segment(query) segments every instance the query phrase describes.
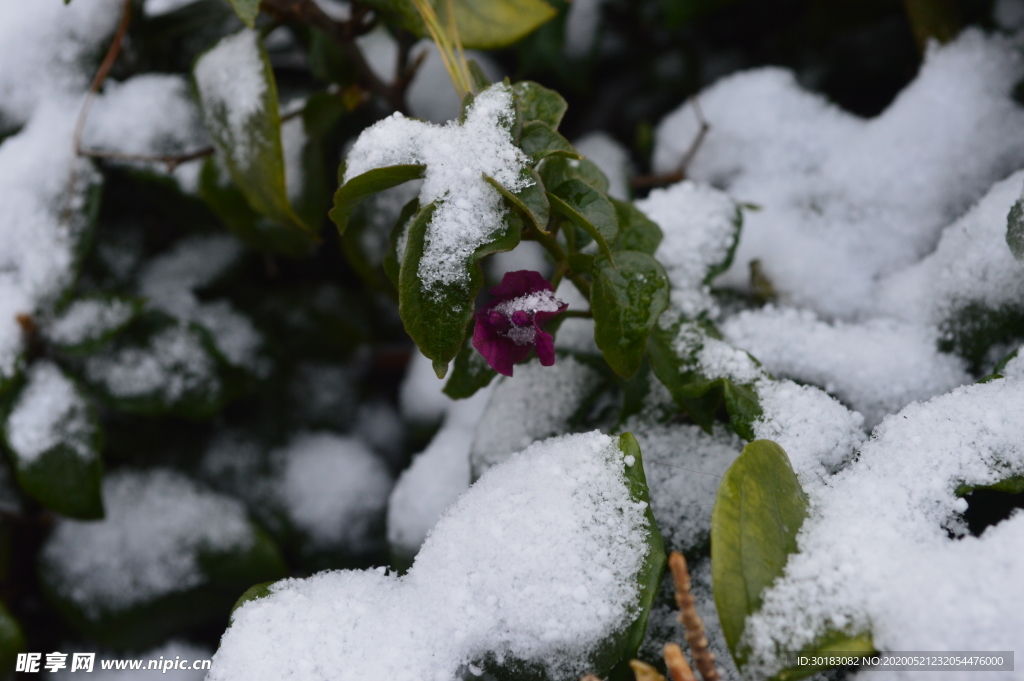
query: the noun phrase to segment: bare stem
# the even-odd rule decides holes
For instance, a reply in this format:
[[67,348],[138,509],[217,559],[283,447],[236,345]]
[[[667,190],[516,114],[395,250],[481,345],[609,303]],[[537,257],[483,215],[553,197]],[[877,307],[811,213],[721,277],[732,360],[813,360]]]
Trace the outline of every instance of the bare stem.
[[678,552],[672,552],[668,560],[676,588],[675,600],[680,611],[679,620],[684,626],[694,663],[704,681],[719,681],[720,677],[714,663],[715,657],[708,647],[708,643],[702,621],[695,607],[695,599],[691,592],[691,582],[685,558]]
[[705,118],[696,95],[690,99],[699,128],[690,145],[675,170],[665,173],[639,176],[633,179],[632,186],[636,189],[644,189],[663,186],[679,182],[687,178],[687,172],[689,167],[702,145],[710,129],[710,125]]

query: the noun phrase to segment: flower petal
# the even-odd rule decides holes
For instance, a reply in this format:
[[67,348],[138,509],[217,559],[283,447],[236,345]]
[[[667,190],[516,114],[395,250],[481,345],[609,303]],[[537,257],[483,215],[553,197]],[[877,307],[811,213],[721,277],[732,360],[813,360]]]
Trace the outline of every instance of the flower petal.
[[532,346],[528,345],[519,346],[513,341],[499,334],[498,330],[488,321],[486,312],[479,312],[476,316],[473,338],[473,345],[493,369],[506,376],[513,376],[513,366],[524,359],[529,353]]
[[555,362],[555,352],[553,338],[552,336],[538,327],[535,342],[536,352],[542,366],[552,366]]
[[505,273],[500,284],[490,290],[490,294],[502,300],[509,300],[542,290],[553,291],[551,284],[538,272],[530,270],[522,270]]

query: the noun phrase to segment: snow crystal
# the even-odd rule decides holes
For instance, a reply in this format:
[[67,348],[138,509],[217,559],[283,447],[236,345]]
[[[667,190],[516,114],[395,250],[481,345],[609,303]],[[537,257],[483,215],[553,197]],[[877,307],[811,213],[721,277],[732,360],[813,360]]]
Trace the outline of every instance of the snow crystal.
[[707,281],[713,269],[724,264],[737,239],[740,216],[736,205],[728,195],[707,185],[684,181],[663,189],[656,189],[645,199],[636,202],[636,207],[662,228],[663,239],[654,255],[664,267],[672,287],[671,298],[674,307],[690,319],[715,309]]
[[646,555],[644,506],[630,500],[621,455],[614,440],[597,432],[553,439],[533,446],[491,470],[451,507],[432,531],[409,573],[400,579],[377,571],[323,573],[305,580],[288,579],[271,586],[271,595],[242,605],[225,634],[208,678],[212,681],[275,679],[358,679],[382,677],[399,680],[451,679],[463,664],[482,661],[489,653],[499,660],[519,659],[541,665],[555,677],[579,677],[586,669],[587,657],[599,643],[636,618],[637,576]]
[[[195,151],[209,144],[197,107],[191,96],[188,82],[182,75],[168,74],[143,74],[120,83],[110,80],[106,81],[102,95],[96,98],[90,109],[82,139],[83,148],[139,155],[164,155]],[[153,168],[163,168],[158,164]]]
[[750,384],[765,376],[765,372],[751,356],[746,352],[707,334],[702,327],[691,323],[682,323],[672,343],[673,352],[680,358],[692,358],[691,362],[683,365],[680,370],[693,370],[708,378],[726,378],[737,384]]
[[384,512],[393,481],[385,465],[359,440],[323,432],[298,435],[286,447],[272,455],[278,459],[281,472],[279,495],[293,524],[310,539],[314,549],[342,549],[355,553],[363,553],[379,547],[383,533]]
[[7,441],[12,451],[16,454],[19,466],[28,466],[37,460],[43,453],[60,444],[68,446],[81,458],[87,460],[94,458],[95,452],[89,440],[95,428],[90,421],[87,403],[73,382],[53,363],[46,361],[37,361],[29,368],[27,384],[19,395],[5,426]]
[[[586,135],[572,143],[577,151],[596,165],[607,177],[609,181],[609,188],[608,193],[611,197],[625,201],[629,199],[630,195],[629,180],[631,172],[631,167],[628,150],[605,132],[597,131]],[[571,5],[571,11],[575,9],[578,5]]]
[[[84,94],[92,75],[90,64],[102,41],[113,33],[119,17],[122,3],[118,0],[77,0],[69,5],[59,0],[1,0],[0,10],[3,20],[0,24],[0,124],[21,123],[28,121],[39,104],[56,96]],[[70,136],[61,151],[71,150]],[[77,111],[78,101],[67,109]]]
[[693,424],[670,425],[636,424],[626,424],[623,429],[633,432],[643,453],[644,468],[650,491],[652,510],[666,543],[666,550],[676,550],[687,553],[707,545],[711,524],[711,515],[719,484],[725,472],[743,448],[744,443],[739,437],[719,427],[712,436]]
[[[251,138],[250,121],[263,110],[268,84],[261,53],[259,32],[249,29],[244,29],[238,33],[224,38],[213,48],[200,57],[194,68],[194,77],[203,106],[207,125],[226,137],[233,154],[242,165],[248,165],[253,150],[247,141]],[[226,124],[226,130],[215,118],[221,116]]]
[[193,391],[218,391],[220,382],[215,365],[195,332],[183,326],[172,326],[154,335],[147,347],[127,347],[90,356],[86,361],[85,372],[90,381],[103,385],[110,394],[119,398],[135,398],[157,395],[169,402],[175,402]]
[[[1018,417],[1024,398],[1024,380],[1002,379],[961,388],[925,403],[915,403],[885,420],[860,452],[857,460],[822,486],[809,489],[812,512],[798,536],[799,552],[790,557],[784,577],[765,592],[763,609],[748,620],[744,637],[753,650],[751,674],[776,669],[775,649],[798,650],[828,628],[870,632],[879,650],[1019,650],[1024,643],[1024,612],[1017,605],[1024,596],[1019,576],[1024,566],[1019,548],[1024,540],[1024,516],[1018,513],[977,536],[954,538],[966,505],[955,493],[959,485],[988,485],[1024,471],[1024,421]],[[873,673],[871,678],[904,679],[905,673]],[[1017,673],[992,673],[992,679],[1017,679]]]
[[45,327],[45,335],[54,343],[65,346],[74,346],[99,339],[111,330],[123,325],[134,315],[134,307],[130,302],[117,298],[104,299],[96,298],[81,298],[76,300],[51,323]]
[[477,425],[489,401],[492,388],[487,387],[470,398],[453,402],[448,409],[444,423],[426,448],[415,456],[411,464],[399,477],[391,494],[388,507],[387,526],[388,539],[392,552],[407,559],[413,558],[439,517],[470,486],[470,451]]
[[59,518],[41,553],[42,569],[48,581],[61,597],[71,600],[94,620],[109,612],[122,611],[162,596],[202,585],[207,580],[200,568],[198,553],[205,551],[247,550],[255,540],[241,502],[203,490],[179,473],[162,470],[139,472],[123,470],[106,475],[103,482],[103,494],[106,517],[100,521],[80,521]]
[[[1024,138],[1016,133],[1024,124],[1024,113],[1013,101],[1010,93],[1024,71],[1020,58],[1008,40],[969,29],[948,45],[930,50],[918,76],[878,118],[859,119],[800,89],[791,73],[770,67],[726,77],[700,95],[700,104],[712,128],[687,172],[691,178],[725,188],[738,200],[753,202],[762,208],[747,215],[735,262],[722,281],[733,287],[746,287],[750,260],[758,259],[780,297],[829,316],[850,317],[870,305],[872,282],[917,260],[934,247],[940,230],[978,198],[991,183],[1024,163]],[[658,129],[654,166],[660,172],[675,169],[699,128],[690,104],[667,116]]]
[[1006,243],[1007,214],[1019,196],[1024,177],[1021,171],[994,185],[981,200],[959,219],[944,229],[936,250],[919,262],[882,280],[877,288],[878,309],[882,312],[920,323],[940,324],[968,304],[977,303],[991,309],[1013,304],[1019,306],[1024,297],[1024,269],[1013,257]]
[[526,167],[527,158],[512,142],[509,130],[514,114],[511,88],[498,83],[477,95],[462,124],[451,122],[442,127],[406,118],[398,112],[363,131],[347,157],[344,182],[375,168],[399,164],[424,164],[427,168],[419,199],[422,206],[438,200],[438,206],[427,229],[418,275],[426,288],[432,290],[439,285],[466,285],[465,265],[476,249],[505,229],[503,219],[506,212],[499,193],[483,180],[483,174],[493,178],[512,191],[522,189],[527,181],[520,177],[520,171]]
[[808,310],[780,309],[769,306],[762,309],[742,312],[724,321],[720,329],[730,342],[750,352],[773,374],[818,385],[865,415],[865,426],[872,429],[887,414],[894,413],[911,402],[926,399],[971,381],[960,358],[937,352],[937,332],[932,328],[890,319],[873,319],[863,323],[825,323]]
[[22,329],[16,320],[18,315],[31,315],[52,305],[59,294],[71,282],[76,250],[86,226],[82,210],[85,206],[85,190],[98,178],[86,160],[74,158],[72,154],[73,104],[66,100],[53,100],[40,105],[30,122],[18,133],[0,142],[0,215],[4,216],[0,230],[0,348],[0,381],[15,374],[23,346]]
[[544,367],[535,359],[519,366],[519,370],[514,377],[503,377],[496,383],[488,405],[478,425],[471,452],[471,463],[474,476],[478,476],[484,471],[534,442],[569,430],[571,418],[587,405],[588,400],[603,381],[601,373],[571,356],[559,356],[554,366]]

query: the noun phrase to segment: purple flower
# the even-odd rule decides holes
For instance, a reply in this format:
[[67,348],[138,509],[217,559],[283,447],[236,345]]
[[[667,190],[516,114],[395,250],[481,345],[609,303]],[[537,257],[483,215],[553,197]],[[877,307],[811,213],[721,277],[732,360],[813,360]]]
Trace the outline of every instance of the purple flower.
[[537,355],[543,366],[552,366],[555,361],[553,336],[543,330],[543,326],[552,318],[567,309],[568,305],[555,298],[551,284],[535,271],[522,270],[505,274],[500,284],[489,291],[496,298],[476,313],[473,344],[490,366],[503,375],[512,376],[514,365],[526,359],[532,349],[536,348]]

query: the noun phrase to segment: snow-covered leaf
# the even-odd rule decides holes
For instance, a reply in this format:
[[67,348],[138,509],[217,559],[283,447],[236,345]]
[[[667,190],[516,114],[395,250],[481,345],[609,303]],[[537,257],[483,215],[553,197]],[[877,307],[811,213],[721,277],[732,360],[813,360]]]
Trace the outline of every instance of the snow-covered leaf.
[[444,376],[450,363],[462,348],[468,326],[473,316],[475,298],[484,284],[484,275],[479,263],[482,258],[493,253],[513,250],[519,243],[522,229],[520,219],[514,214],[506,216],[506,228],[489,241],[477,246],[464,270],[465,283],[426,285],[420,275],[421,264],[425,256],[428,228],[438,206],[433,203],[421,209],[408,227],[407,243],[401,264],[399,280],[399,312],[406,330],[425,356],[431,359],[438,377]]
[[240,502],[204,489],[179,473],[160,469],[143,472],[123,470],[107,475],[102,487],[107,513],[102,521],[58,520],[41,553],[40,575],[47,598],[72,628],[100,644],[142,650],[187,627],[221,621],[238,598],[252,584],[285,577],[286,568],[277,549],[265,532],[250,522]]
[[640,453],[629,435],[619,440],[594,432],[540,442],[488,472],[444,514],[425,542],[408,573],[400,578],[380,570],[327,572],[302,580],[289,580],[268,586],[270,593],[240,605],[222,641],[209,677],[215,681],[252,678],[254,674],[285,678],[308,665],[344,670],[348,679],[375,676],[400,679],[449,678],[469,664],[505,678],[526,668],[548,679],[571,679],[590,671],[603,676],[634,653],[665,559],[650,511]]
[[710,433],[720,406],[725,404],[733,430],[744,439],[755,440],[753,424],[763,414],[753,383],[768,376],[752,357],[722,341],[716,328],[705,322],[679,322],[667,328],[658,326],[651,335],[648,345],[648,354],[653,372],[668,389],[677,405],[688,413],[695,422]]
[[785,453],[780,446],[770,440],[758,440],[748,444],[726,473],[720,485],[713,512],[711,532],[712,569],[716,605],[728,645],[738,666],[742,668],[745,658],[739,644],[747,616],[757,611],[761,605],[763,591],[781,576],[789,556],[797,550],[796,536],[807,514],[807,499]]
[[317,241],[317,229],[306,224],[294,211],[286,184],[286,169],[276,83],[268,57],[257,32],[247,29],[223,39],[197,61],[193,71],[204,120],[218,153],[218,162],[223,163],[235,185],[253,211],[266,220],[252,224],[242,220],[230,221],[226,225],[252,246],[291,255],[304,255]]
[[129,325],[138,315],[142,308],[142,301],[117,295],[102,294],[81,297],[74,300],[50,323],[46,326],[44,332],[48,340],[62,352],[75,355],[91,353],[99,349]]
[[4,438],[12,459],[19,484],[24,491],[44,505],[66,516],[85,519],[94,519],[104,516],[100,490],[103,464],[100,457],[104,436],[91,403],[79,387],[53,363],[39,360],[30,367],[26,384],[16,398],[3,426]]
[[662,266],[650,255],[635,251],[621,251],[616,254],[614,265],[607,257],[600,257],[594,262],[591,302],[595,326],[595,339],[605,359],[615,372],[626,379],[633,376],[639,368],[649,335],[669,303],[669,285]]

